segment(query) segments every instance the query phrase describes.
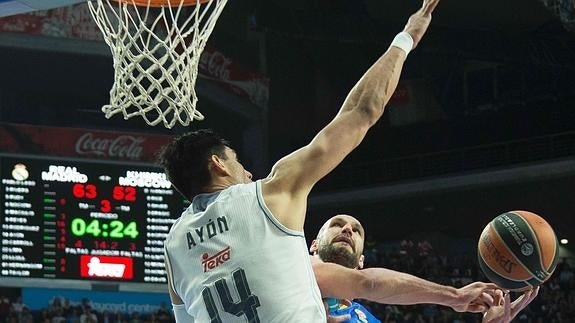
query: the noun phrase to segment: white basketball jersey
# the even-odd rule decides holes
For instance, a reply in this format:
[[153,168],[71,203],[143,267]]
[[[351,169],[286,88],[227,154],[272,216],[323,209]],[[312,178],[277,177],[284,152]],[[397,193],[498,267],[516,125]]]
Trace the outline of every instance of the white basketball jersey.
[[172,227],[165,243],[167,269],[173,280],[173,288],[183,301],[189,314],[198,322],[260,322],[264,323],[283,322],[321,323],[326,322],[325,311],[318,286],[312,269],[304,233],[288,229],[278,222],[264,203],[260,181],[252,183],[235,185],[220,192],[198,195],[189,207]]

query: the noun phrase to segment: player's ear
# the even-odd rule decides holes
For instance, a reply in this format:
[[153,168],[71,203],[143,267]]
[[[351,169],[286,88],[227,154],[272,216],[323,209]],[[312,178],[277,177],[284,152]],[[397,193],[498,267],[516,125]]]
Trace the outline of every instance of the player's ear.
[[365,259],[364,255],[360,255],[358,263],[358,269],[362,269],[364,266],[364,259]]
[[222,159],[218,155],[214,154],[210,157],[209,169],[210,168],[211,169],[218,174],[225,175],[230,175],[230,174],[225,164]]
[[315,254],[318,250],[318,240],[316,239],[314,239],[311,244],[309,249],[310,253]]

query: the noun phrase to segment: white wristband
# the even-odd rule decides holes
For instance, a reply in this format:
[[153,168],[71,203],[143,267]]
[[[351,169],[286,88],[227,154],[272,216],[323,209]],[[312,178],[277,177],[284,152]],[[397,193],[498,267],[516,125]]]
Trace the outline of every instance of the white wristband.
[[397,47],[401,49],[408,55],[411,50],[413,49],[414,41],[412,37],[408,32],[402,31],[396,35],[391,44],[391,46]]

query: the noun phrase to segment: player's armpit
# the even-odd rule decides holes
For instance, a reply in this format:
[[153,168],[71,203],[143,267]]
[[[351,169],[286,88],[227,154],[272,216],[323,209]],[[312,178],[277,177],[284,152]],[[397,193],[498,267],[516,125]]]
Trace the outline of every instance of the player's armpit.
[[361,298],[372,288],[372,282],[361,270],[351,269],[333,263],[313,262],[312,265],[317,282],[323,298],[331,297],[348,299]]

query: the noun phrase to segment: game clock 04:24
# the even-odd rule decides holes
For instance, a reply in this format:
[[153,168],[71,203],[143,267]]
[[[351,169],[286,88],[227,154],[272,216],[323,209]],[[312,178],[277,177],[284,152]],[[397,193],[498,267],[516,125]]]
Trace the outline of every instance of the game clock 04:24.
[[93,219],[88,222],[81,218],[75,218],[71,221],[70,226],[72,234],[78,237],[82,237],[86,235],[91,235],[95,237],[100,237],[118,239],[128,238],[135,239],[137,238],[139,234],[136,223],[135,221],[125,223],[119,220],[113,220],[109,222],[101,222],[97,219]]

